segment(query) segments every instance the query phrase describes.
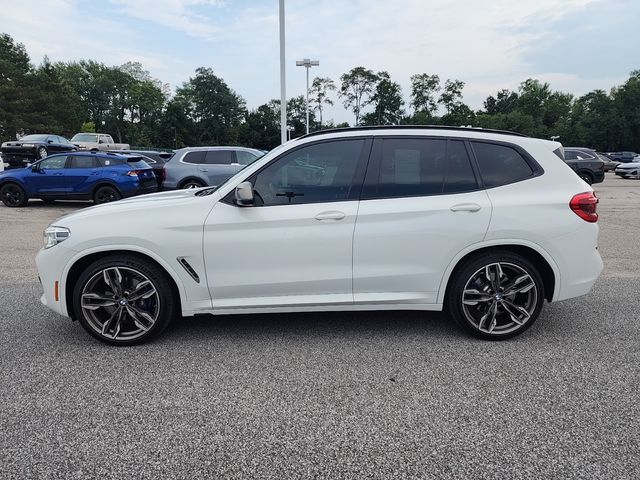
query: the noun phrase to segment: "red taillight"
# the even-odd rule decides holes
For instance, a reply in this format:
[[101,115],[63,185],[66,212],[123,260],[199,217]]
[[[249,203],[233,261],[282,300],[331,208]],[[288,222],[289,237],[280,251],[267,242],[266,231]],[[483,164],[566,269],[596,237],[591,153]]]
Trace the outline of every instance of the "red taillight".
[[599,200],[593,192],[586,192],[575,195],[570,202],[570,207],[579,217],[588,222],[597,222],[598,218],[597,207]]
[[166,178],[166,168],[163,167],[161,171],[160,178],[161,181],[164,181]]
[[130,176],[134,177],[139,175],[140,174],[144,172],[141,170],[132,170],[127,172],[127,175]]

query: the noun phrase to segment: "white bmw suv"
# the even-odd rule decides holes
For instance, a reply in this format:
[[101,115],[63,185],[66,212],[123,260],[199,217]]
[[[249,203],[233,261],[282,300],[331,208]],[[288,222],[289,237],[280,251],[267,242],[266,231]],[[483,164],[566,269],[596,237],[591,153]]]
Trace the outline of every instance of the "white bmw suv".
[[36,257],[44,292],[41,301],[59,314],[76,319],[94,337],[112,344],[135,344],[156,336],[175,318],[200,314],[366,310],[445,310],[464,330],[484,339],[506,339],[527,330],[539,315],[544,301],[558,301],[588,293],[603,268],[597,248],[597,200],[591,188],[563,162],[561,144],[505,132],[463,128],[392,127],[344,129],[311,134],[278,147],[218,187],[153,194],[81,210],[56,221],[44,231],[44,246]]

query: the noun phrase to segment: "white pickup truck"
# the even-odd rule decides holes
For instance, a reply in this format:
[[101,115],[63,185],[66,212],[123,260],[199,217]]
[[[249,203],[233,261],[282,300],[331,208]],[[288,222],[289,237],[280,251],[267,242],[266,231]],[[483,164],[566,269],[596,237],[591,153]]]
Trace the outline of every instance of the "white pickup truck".
[[102,151],[113,150],[128,150],[131,146],[128,144],[115,143],[111,135],[99,133],[76,133],[70,141],[77,146],[79,150],[85,150],[94,151],[98,150]]

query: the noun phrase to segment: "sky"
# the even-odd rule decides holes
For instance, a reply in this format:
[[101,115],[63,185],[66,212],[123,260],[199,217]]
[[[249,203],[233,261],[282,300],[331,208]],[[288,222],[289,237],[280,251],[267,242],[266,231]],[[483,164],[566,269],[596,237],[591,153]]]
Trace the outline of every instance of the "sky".
[[[483,100],[503,88],[516,89],[520,82],[530,77],[549,82],[552,88],[580,95],[597,88],[607,90],[624,82],[632,70],[640,69],[640,0],[285,0],[287,92],[288,98],[305,92],[305,71],[294,62],[307,57],[321,62],[311,69],[310,76],[331,77],[337,84],[341,74],[358,65],[377,71],[385,70],[401,85],[409,111],[410,76],[415,73],[438,74],[443,82],[448,78],[465,81],[464,101],[474,109],[482,108]],[[0,30],[26,46],[33,63],[39,63],[46,54],[52,62],[90,59],[117,66],[129,61],[138,61],[157,78],[176,89],[201,66],[209,67],[245,100],[250,110],[280,95],[278,17],[278,0],[0,0]],[[335,106],[325,111],[323,118],[353,123],[353,116],[334,95]]]

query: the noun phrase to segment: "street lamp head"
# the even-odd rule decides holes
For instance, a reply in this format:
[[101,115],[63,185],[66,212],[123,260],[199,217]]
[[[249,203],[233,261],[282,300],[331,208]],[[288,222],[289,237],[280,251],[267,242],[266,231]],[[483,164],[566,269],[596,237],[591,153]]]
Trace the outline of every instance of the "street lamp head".
[[296,61],[296,66],[303,66],[307,68],[309,68],[312,66],[319,66],[319,61],[317,60],[304,59],[302,60]]

